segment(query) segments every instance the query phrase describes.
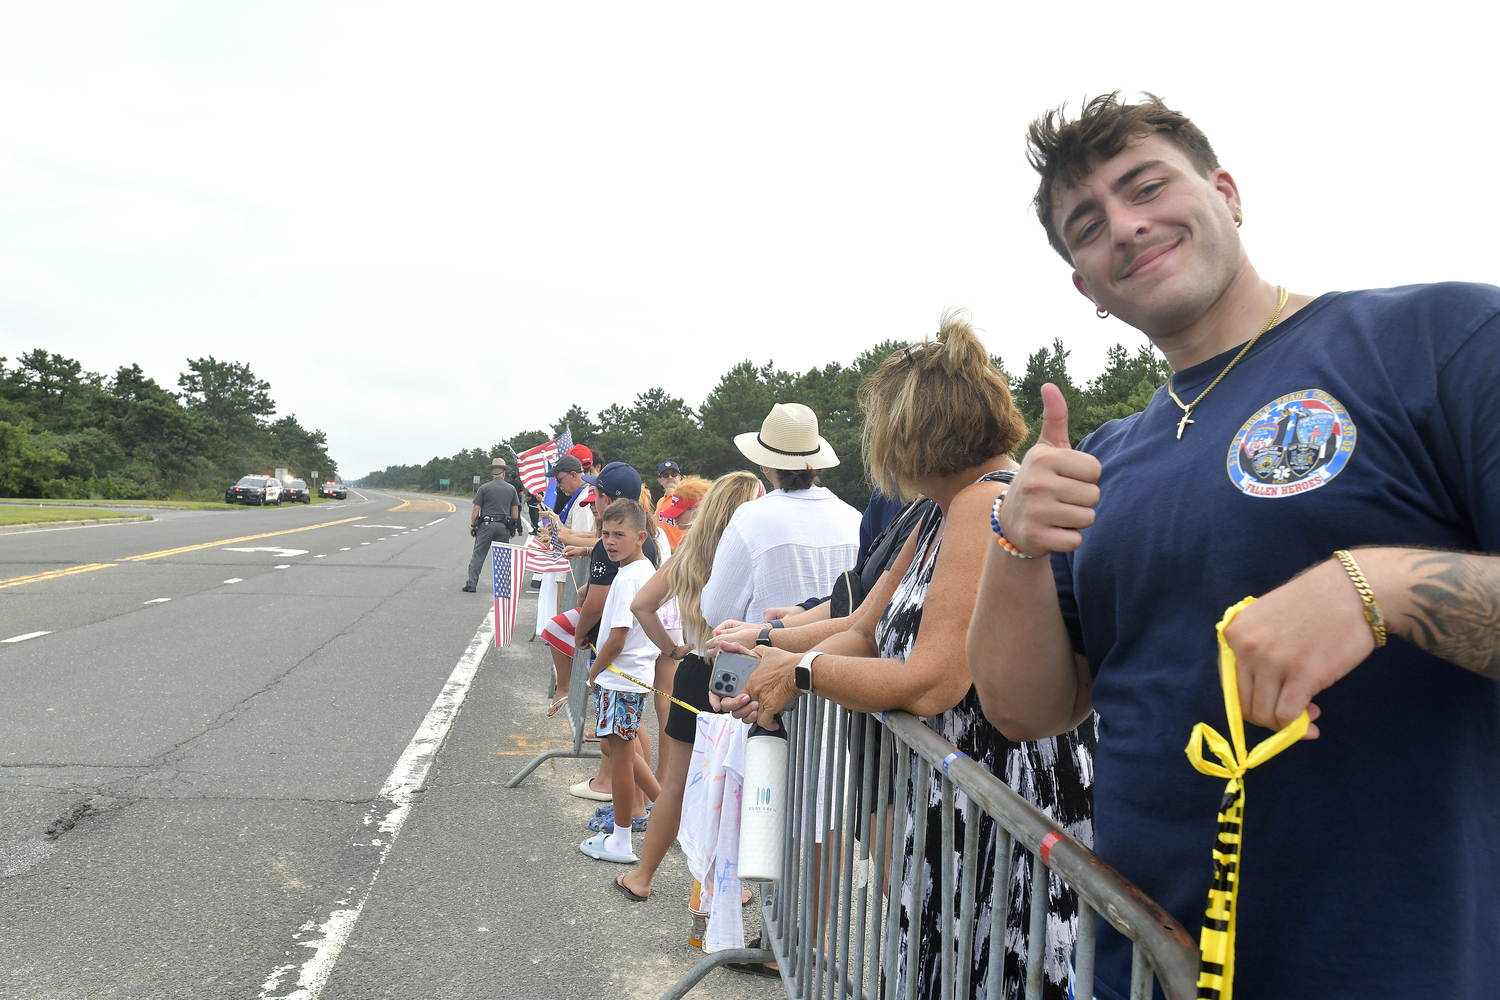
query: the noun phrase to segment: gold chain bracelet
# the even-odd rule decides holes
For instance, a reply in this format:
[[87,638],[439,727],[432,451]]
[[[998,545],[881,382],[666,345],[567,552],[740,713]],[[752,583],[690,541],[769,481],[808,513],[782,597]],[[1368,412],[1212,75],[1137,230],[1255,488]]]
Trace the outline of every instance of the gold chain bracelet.
[[1355,587],[1362,602],[1364,614],[1373,632],[1376,649],[1384,646],[1388,640],[1384,619],[1372,589],[1352,555],[1347,550],[1338,550],[1333,554],[1339,559]]

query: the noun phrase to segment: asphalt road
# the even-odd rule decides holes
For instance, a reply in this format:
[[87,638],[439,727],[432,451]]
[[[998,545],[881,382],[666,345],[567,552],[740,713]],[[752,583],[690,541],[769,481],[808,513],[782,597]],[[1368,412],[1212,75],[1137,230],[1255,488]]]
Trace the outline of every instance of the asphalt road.
[[[516,790],[501,786],[532,754],[568,743],[565,722],[542,719],[551,667],[540,643],[528,643],[537,601],[526,596],[516,645],[496,651],[486,629],[492,603],[482,579],[479,594],[461,593],[470,546],[467,503],[360,490],[341,503],[227,512],[155,511],[151,522],[0,534],[0,641],[0,656],[0,998],[49,998],[658,997],[703,955],[687,945],[687,868],[674,848],[647,904],[630,903],[608,883],[620,869],[577,852],[595,803],[570,797],[565,788],[594,771],[592,761],[558,761],[543,767]],[[692,996],[765,999],[785,995],[778,982],[715,971]]]

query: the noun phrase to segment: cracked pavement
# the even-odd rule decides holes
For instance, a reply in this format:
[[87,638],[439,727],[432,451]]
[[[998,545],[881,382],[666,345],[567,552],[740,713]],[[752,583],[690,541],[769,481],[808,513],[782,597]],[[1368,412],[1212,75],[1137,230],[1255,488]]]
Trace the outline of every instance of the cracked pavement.
[[[620,869],[578,853],[594,803],[570,797],[565,788],[593,772],[592,762],[555,760],[512,791],[500,786],[536,750],[567,738],[565,722],[543,719],[549,663],[540,644],[527,643],[536,599],[526,596],[516,646],[486,652],[467,698],[382,869],[370,827],[381,789],[492,605],[487,596],[460,593],[470,548],[466,502],[451,514],[433,501],[359,490],[344,504],[226,512],[160,511],[152,522],[0,535],[0,639],[40,630],[51,634],[0,647],[0,975],[0,998],[258,998],[275,969],[302,965],[309,929],[379,876],[322,997],[592,997],[602,989],[622,997],[657,998],[702,955],[685,944],[688,875],[674,850],[645,906],[625,902],[607,883]],[[784,996],[772,981],[717,971],[692,995],[737,998]],[[324,524],[286,537],[307,553],[233,552],[216,541]],[[7,579],[98,562],[106,568],[6,588]],[[141,562],[129,556],[198,547]]]

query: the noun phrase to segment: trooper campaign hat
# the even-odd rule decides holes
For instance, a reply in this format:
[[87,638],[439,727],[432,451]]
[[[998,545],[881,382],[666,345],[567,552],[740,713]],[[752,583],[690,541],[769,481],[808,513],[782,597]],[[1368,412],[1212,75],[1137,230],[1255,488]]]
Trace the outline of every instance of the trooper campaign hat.
[[736,435],[735,444],[745,456],[763,467],[791,471],[829,468],[839,465],[839,459],[827,441],[818,434],[818,419],[812,409],[800,403],[776,403],[763,422],[759,432],[749,432]]
[[504,459],[498,456],[493,458],[489,465],[489,469],[493,470],[496,468],[508,468],[508,465]]

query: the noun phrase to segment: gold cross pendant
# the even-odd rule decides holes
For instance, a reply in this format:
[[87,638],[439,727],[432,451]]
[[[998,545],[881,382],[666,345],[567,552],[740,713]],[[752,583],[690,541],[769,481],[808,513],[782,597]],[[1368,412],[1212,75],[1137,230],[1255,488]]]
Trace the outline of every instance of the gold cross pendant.
[[1177,426],[1177,439],[1180,440],[1187,425],[1194,422],[1190,417],[1191,411],[1189,408],[1184,413]]

